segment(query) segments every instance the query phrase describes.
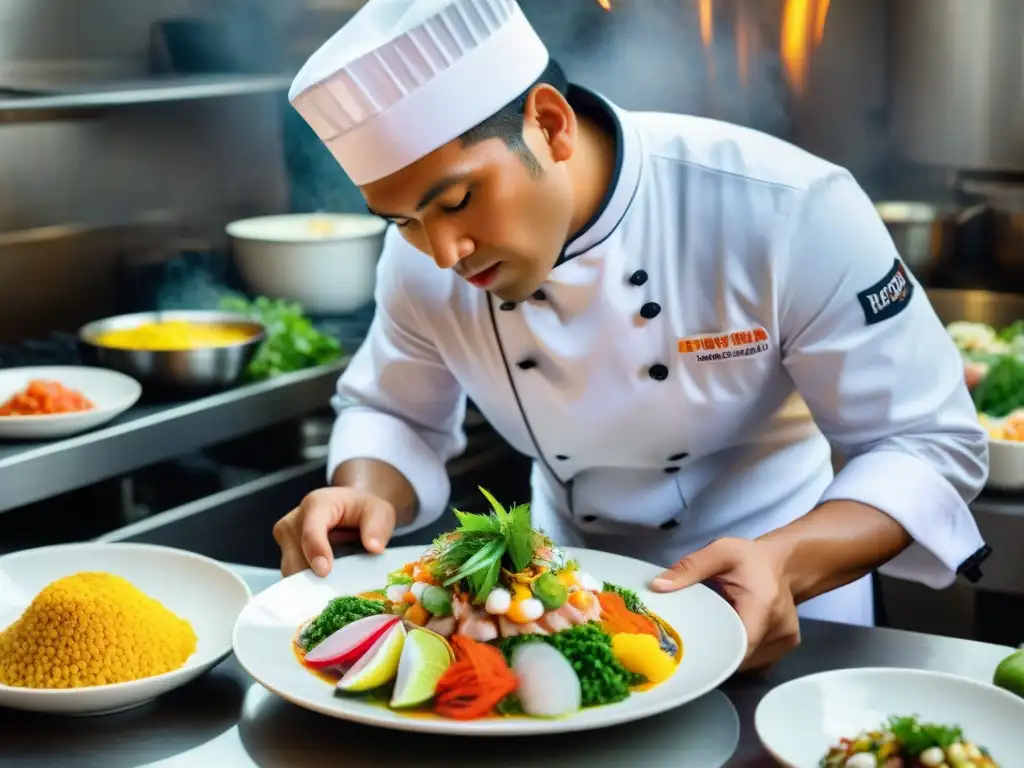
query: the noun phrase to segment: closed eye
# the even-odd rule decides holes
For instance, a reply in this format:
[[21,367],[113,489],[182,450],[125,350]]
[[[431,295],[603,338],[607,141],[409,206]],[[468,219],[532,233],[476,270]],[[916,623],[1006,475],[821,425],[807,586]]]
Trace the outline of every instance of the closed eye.
[[441,206],[442,210],[448,213],[454,213],[463,210],[470,202],[472,195],[472,191],[470,188],[460,202],[454,206]]

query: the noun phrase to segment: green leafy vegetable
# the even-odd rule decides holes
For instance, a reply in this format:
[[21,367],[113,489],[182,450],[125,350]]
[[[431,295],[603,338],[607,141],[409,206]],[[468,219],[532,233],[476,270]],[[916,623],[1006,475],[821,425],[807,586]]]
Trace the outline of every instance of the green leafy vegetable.
[[341,628],[357,620],[385,612],[385,602],[350,596],[343,596],[331,600],[325,608],[300,634],[298,641],[303,650],[309,651]]
[[409,585],[413,584],[413,578],[403,570],[399,569],[387,575],[386,587],[397,585]]
[[606,582],[603,583],[603,591],[617,594],[622,597],[627,609],[633,613],[644,614],[648,612],[646,607],[642,602],[634,591]]
[[335,338],[318,332],[299,304],[259,297],[251,302],[240,296],[224,297],[220,303],[221,309],[246,315],[262,323],[266,330],[266,337],[246,371],[246,379],[251,381],[267,379],[279,375],[331,363],[340,358],[342,351],[340,342]]
[[481,486],[480,490],[492,507],[492,514],[477,514],[454,510],[460,525],[455,532],[443,535],[433,542],[438,555],[433,571],[446,587],[462,582],[473,596],[475,604],[482,604],[498,582],[503,566],[514,573],[523,572],[532,562],[539,537],[531,526],[529,504],[518,505],[508,510],[489,492]]
[[1010,325],[1005,327],[997,333],[997,338],[1003,342],[1011,343],[1017,339],[1017,337],[1024,335],[1024,320],[1018,320]]
[[954,743],[963,741],[963,733],[959,727],[920,723],[915,715],[905,717],[894,717],[889,720],[887,728],[899,741],[907,753],[914,757],[918,756],[927,749],[938,746],[944,750]]
[[1024,360],[1014,356],[1004,356],[999,358],[990,366],[986,375],[971,392],[976,407],[980,412],[997,418],[1006,416],[1016,409],[1024,407]]
[[579,678],[582,691],[582,703],[584,707],[615,703],[628,697],[630,687],[642,683],[643,678],[628,671],[619,662],[612,651],[611,638],[597,623],[593,622],[550,635],[527,634],[504,638],[498,643],[509,664],[516,648],[527,642],[546,642],[561,652],[571,663]]

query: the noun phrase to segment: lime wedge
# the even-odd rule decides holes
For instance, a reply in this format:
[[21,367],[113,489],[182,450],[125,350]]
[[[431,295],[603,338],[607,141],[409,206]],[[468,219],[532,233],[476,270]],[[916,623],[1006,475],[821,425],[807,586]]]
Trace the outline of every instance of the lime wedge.
[[994,685],[1024,698],[1024,648],[1015,652],[1006,658],[997,666],[993,680]]
[[407,634],[403,622],[398,622],[384,633],[349,670],[338,682],[337,689],[349,692],[367,691],[384,685],[392,680],[398,671],[399,663]]
[[438,681],[452,662],[448,645],[439,635],[420,629],[413,629],[408,632],[398,667],[397,676],[390,705],[395,708],[413,707],[432,699]]

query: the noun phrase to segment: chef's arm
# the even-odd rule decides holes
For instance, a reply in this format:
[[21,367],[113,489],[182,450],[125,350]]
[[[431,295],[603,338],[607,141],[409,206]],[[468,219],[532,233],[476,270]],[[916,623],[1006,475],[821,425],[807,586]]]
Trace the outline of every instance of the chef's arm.
[[339,465],[332,475],[331,484],[337,487],[344,487],[362,490],[391,503],[396,513],[396,527],[401,528],[410,526],[415,520],[418,502],[416,493],[408,479],[392,465],[376,459],[350,459]]
[[332,404],[338,415],[332,431],[328,455],[327,480],[334,485],[361,487],[394,503],[399,518],[395,536],[427,526],[438,519],[448,503],[451,488],[446,462],[466,449],[464,422],[466,399],[463,390],[441,358],[426,329],[430,327],[420,312],[419,297],[411,297],[405,282],[417,278],[407,270],[410,259],[422,260],[431,269],[437,268],[419,253],[401,253],[409,247],[392,228],[388,233],[377,271],[376,310],[368,335],[340,379]]
[[912,542],[908,533],[895,519],[879,509],[855,501],[835,500],[826,502],[792,523],[760,538],[772,547],[781,566],[783,580],[788,585],[797,604],[857,580],[903,552]]
[[964,382],[961,358],[921,287],[897,258],[897,251],[871,201],[847,172],[839,171],[811,186],[788,215],[787,230],[774,240],[783,250],[775,256],[781,267],[776,285],[782,361],[820,428],[845,461],[813,512],[772,535],[787,553],[796,591],[810,596],[847,583],[879,566],[883,572],[938,588],[950,585],[960,571],[970,576],[988,552],[968,506],[988,479],[988,443]]

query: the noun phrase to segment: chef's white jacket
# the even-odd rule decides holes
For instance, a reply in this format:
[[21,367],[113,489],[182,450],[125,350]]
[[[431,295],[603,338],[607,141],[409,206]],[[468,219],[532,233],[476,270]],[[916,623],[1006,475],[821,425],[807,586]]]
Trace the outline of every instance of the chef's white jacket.
[[[563,544],[611,550],[666,565],[722,536],[756,537],[787,524],[829,499],[850,499],[876,507],[899,521],[916,542],[882,571],[942,589],[988,554],[968,506],[987,479],[988,444],[964,383],[961,359],[917,281],[905,268],[870,200],[847,171],[766,134],[700,117],[627,112],[580,88],[576,100],[595,101],[616,118],[618,134],[618,172],[602,211],[567,245],[540,291],[522,304],[505,303],[437,266],[390,228],[379,264],[375,316],[367,339],[339,381],[328,473],[350,458],[374,458],[391,464],[406,476],[419,496],[418,516],[402,533],[430,524],[443,512],[451,490],[444,463],[466,449],[462,425],[467,394],[511,446],[535,459],[532,480],[534,522]],[[803,604],[802,615],[860,624],[873,623],[871,583],[864,579]],[[848,462],[834,477],[829,444]]]

